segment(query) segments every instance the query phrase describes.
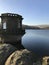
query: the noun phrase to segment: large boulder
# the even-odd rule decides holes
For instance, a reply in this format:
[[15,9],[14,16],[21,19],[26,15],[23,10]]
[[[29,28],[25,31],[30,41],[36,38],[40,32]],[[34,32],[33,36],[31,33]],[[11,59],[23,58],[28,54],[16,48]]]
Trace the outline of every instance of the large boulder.
[[41,65],[41,64],[40,60],[36,62],[34,62],[34,57],[36,59],[34,56],[33,52],[29,51],[26,49],[22,50],[18,50],[12,53],[8,58],[5,63],[5,65]]
[[[41,63],[42,62],[38,61],[38,57],[32,52],[27,50],[28,49],[22,49],[20,50],[19,48],[19,50],[13,46],[9,44],[0,44],[0,65],[41,65]],[[37,63],[36,61],[37,59]]]
[[0,44],[0,65],[4,65],[4,64],[6,60],[9,56],[10,55],[17,49],[13,46],[9,44]]

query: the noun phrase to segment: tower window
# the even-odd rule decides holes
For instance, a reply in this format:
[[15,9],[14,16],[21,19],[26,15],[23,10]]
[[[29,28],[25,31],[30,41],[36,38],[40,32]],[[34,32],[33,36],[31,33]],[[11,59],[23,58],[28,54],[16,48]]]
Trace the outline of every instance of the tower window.
[[3,29],[6,29],[6,22],[4,22],[3,25]]

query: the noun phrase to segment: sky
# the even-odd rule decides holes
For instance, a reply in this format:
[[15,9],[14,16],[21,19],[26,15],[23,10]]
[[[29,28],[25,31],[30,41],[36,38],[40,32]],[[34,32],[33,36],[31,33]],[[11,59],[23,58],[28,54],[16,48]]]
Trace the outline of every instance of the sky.
[[0,15],[3,13],[15,13],[21,15],[22,15],[23,19],[24,18],[22,22],[23,24],[30,25],[39,25],[43,24],[41,25],[45,24],[43,25],[48,24],[49,26],[49,0],[0,0]]

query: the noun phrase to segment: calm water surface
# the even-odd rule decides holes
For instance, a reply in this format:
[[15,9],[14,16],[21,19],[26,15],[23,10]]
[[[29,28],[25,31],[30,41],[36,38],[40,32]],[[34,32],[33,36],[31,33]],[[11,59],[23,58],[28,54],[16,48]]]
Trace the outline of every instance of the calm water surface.
[[24,36],[22,38],[22,44],[26,49],[30,50],[39,55],[49,55],[49,30],[33,30],[29,29],[31,30],[26,30],[26,32]]

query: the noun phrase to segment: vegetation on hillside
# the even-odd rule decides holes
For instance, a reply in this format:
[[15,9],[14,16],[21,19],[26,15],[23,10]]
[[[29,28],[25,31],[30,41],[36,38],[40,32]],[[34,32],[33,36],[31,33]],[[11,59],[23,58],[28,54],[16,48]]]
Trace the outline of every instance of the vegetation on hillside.
[[49,25],[39,25],[35,26],[23,25],[22,27],[25,29],[49,29]]

